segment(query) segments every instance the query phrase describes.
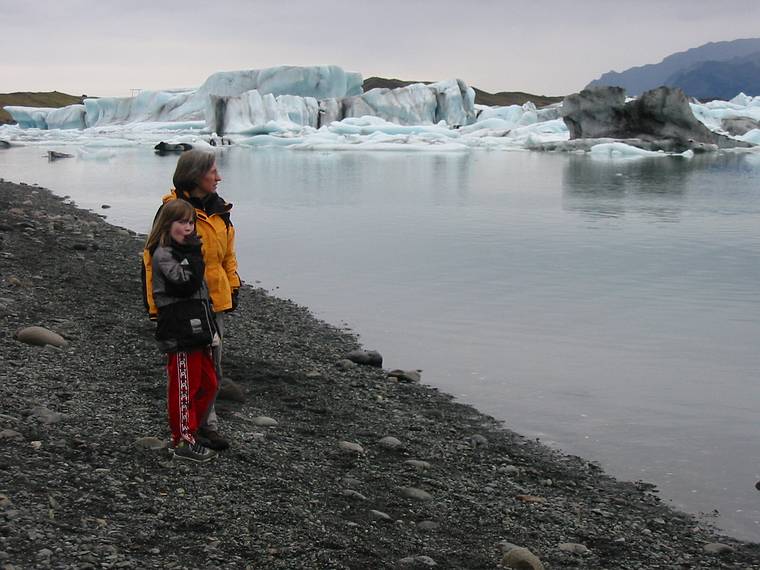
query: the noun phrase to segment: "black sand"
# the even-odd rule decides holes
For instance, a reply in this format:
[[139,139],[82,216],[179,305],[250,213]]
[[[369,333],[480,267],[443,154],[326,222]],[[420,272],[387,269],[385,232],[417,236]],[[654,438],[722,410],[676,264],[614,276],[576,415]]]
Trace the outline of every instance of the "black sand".
[[[355,338],[313,318],[307,310],[248,287],[243,291],[240,309],[229,318],[224,373],[244,391],[246,402],[219,401],[222,428],[234,446],[213,463],[197,466],[166,462],[166,452],[142,446],[166,438],[163,364],[142,306],[139,275],[141,240],[129,231],[108,225],[95,213],[79,210],[39,188],[0,181],[0,568],[365,568],[428,567],[473,569],[499,567],[504,541],[531,549],[548,568],[615,569],[760,569],[760,547],[720,537],[693,518],[665,507],[649,485],[615,481],[581,458],[562,455],[512,433],[488,417],[427,386],[390,381],[382,370],[365,367],[343,369],[336,364],[357,345]],[[14,339],[15,330],[36,324],[61,333],[70,343],[64,348],[30,346]],[[401,491],[409,486],[428,492],[427,500],[408,498]],[[390,450],[377,442],[386,435],[399,439],[403,447]],[[561,543],[581,544],[589,551],[582,554],[559,549]],[[341,440],[361,444],[363,454],[342,450]],[[260,415],[276,419],[276,427],[261,427],[253,420]],[[706,552],[705,544],[723,542],[723,554]],[[403,463],[411,459],[429,462],[428,470]]]

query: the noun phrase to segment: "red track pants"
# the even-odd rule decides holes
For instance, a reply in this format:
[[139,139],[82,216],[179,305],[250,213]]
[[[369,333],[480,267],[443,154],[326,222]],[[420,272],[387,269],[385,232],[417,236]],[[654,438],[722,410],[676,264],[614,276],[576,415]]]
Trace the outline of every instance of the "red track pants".
[[202,425],[209,407],[215,397],[217,389],[217,379],[214,363],[210,347],[188,352],[176,352],[167,354],[168,358],[167,366],[168,384],[167,394],[169,423],[172,434],[172,442],[176,446],[182,439],[194,444],[197,429]]

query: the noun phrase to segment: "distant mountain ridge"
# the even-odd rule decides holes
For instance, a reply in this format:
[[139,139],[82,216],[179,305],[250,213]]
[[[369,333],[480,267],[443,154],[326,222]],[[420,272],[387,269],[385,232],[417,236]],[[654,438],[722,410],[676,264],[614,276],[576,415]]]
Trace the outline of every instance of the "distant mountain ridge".
[[[659,63],[634,67],[622,72],[611,71],[590,82],[587,86],[604,85],[624,87],[628,95],[636,96],[645,91],[664,85],[680,87],[690,96],[705,98],[731,98],[741,91],[746,91],[742,86],[746,84],[740,78],[745,77],[750,68],[738,61],[748,57],[753,61],[760,52],[760,38],[746,38],[731,41],[711,42],[701,46],[667,56]],[[711,93],[701,87],[717,89],[722,81],[726,87],[719,93]],[[739,89],[729,95],[727,93],[734,89]]]
[[[477,104],[492,106],[498,106],[521,105],[531,100],[538,108],[562,101],[564,96],[551,96],[537,95],[518,91],[512,92],[506,92],[490,93],[477,88],[473,87],[476,95],[475,102]],[[375,88],[388,88],[392,89],[406,86],[417,83],[429,84],[432,81],[409,81],[392,78],[370,77],[363,81],[363,89],[365,92]]]
[[724,62],[716,61],[709,61],[698,64],[684,71],[675,74],[668,79],[668,85],[677,86],[690,96],[700,99],[713,99],[730,100],[741,92],[751,96],[760,95],[760,51],[745,57],[735,58]]

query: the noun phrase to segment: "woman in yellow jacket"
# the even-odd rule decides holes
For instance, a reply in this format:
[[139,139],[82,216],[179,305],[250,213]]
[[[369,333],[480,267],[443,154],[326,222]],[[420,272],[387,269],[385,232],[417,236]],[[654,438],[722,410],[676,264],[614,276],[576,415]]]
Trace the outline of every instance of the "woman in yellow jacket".
[[[180,155],[173,178],[174,189],[163,198],[163,204],[180,197],[194,205],[197,214],[196,231],[202,242],[202,251],[206,269],[204,274],[219,333],[223,340],[224,329],[223,314],[234,309],[237,304],[237,297],[241,282],[237,272],[237,261],[235,253],[235,231],[230,219],[231,204],[224,201],[216,192],[217,186],[221,179],[216,166],[214,154],[198,150],[189,150]],[[199,438],[204,446],[217,450],[227,449],[230,444],[219,435],[217,415],[212,401],[205,423],[199,431]],[[157,312],[152,293],[152,277],[151,252],[145,250],[142,255],[145,274],[145,299],[151,318],[156,318]],[[223,341],[214,351],[214,358],[219,384],[222,380],[221,359]]]

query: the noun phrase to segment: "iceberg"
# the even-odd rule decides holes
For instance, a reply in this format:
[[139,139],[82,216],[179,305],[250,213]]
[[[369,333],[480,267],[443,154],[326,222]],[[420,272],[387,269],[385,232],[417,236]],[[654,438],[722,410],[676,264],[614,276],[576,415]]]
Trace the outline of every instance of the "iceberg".
[[344,117],[375,116],[400,125],[423,125],[436,124],[443,120],[452,128],[475,123],[476,113],[474,105],[475,92],[462,81],[457,79],[428,84],[413,84],[405,87],[394,89],[381,88],[373,89],[359,96],[343,100]]
[[[5,108],[21,127],[46,129],[65,128],[84,128],[147,122],[182,122],[204,120],[210,97],[237,97],[255,89],[262,95],[309,97],[316,99],[342,98],[362,94],[362,76],[358,73],[345,71],[337,66],[320,66],[306,67],[282,66],[265,69],[218,72],[213,74],[197,89],[144,91],[133,97],[109,97],[84,99],[84,113],[79,105],[64,107],[67,111],[57,110],[60,114],[54,116],[52,123],[48,121],[48,115],[54,109],[13,106]],[[294,106],[288,114],[301,104],[288,100]]]
[[[374,117],[363,118],[374,123],[378,130],[365,136],[346,134],[340,134],[332,128],[335,124],[329,130],[321,129],[312,136],[305,138],[303,142],[289,147],[295,150],[324,151],[366,151],[417,152],[466,152],[471,149],[468,145],[445,136],[436,135],[435,130],[442,127],[430,127],[430,130],[423,129],[415,133],[392,133],[394,129],[404,128],[394,124],[386,122]],[[384,126],[389,127],[389,133],[380,129]]]
[[346,118],[374,116],[399,125],[435,125],[442,121],[454,128],[472,124],[476,121],[475,92],[461,80],[456,79],[430,84],[416,84],[396,89],[373,89],[366,93],[361,93],[361,74],[346,72],[334,65],[308,68],[286,67],[243,71],[214,73],[198,90],[144,91],[133,97],[87,98],[83,104],[56,110],[21,107],[7,107],[9,112],[21,127],[45,129],[78,129],[147,123],[185,123],[204,120],[206,131],[221,134],[253,134],[271,131],[271,123],[286,123],[284,128],[295,130],[304,127],[318,128]]
[[212,74],[197,91],[198,95],[204,98],[209,95],[230,96],[240,95],[248,91],[255,90],[262,94],[271,94],[276,97],[282,95],[294,95],[302,97],[313,97],[317,99],[338,98],[362,94],[362,74],[353,72],[346,72],[337,65],[308,67],[282,66],[258,70],[219,72]]
[[342,121],[332,123],[329,127],[329,131],[335,133],[343,135],[354,135],[365,136],[377,133],[382,133],[390,135],[418,135],[439,136],[445,138],[454,138],[458,136],[457,132],[448,128],[446,125],[400,125],[396,123],[390,122],[378,117],[368,116],[364,116],[359,118],[347,118]]
[[506,128],[510,128],[517,125],[521,120],[526,111],[525,106],[514,105],[499,107],[486,107],[480,110],[474,127],[481,123],[489,122],[495,124],[494,120],[499,121],[504,125],[510,125]]
[[597,144],[591,147],[590,152],[591,156],[597,158],[625,159],[675,157],[685,158],[689,159],[694,157],[694,151],[690,149],[680,153],[668,153],[661,151],[650,151],[620,142],[613,142],[611,143],[603,143]]
[[144,91],[133,97],[116,98],[118,97],[90,98],[84,100],[85,114],[85,122],[87,127],[124,124],[140,122],[161,122],[184,121],[202,118],[199,110],[191,109],[186,105],[194,92],[148,91]]
[[364,94],[350,97],[321,99],[288,95],[263,94],[257,90],[252,90],[236,96],[209,96],[205,107],[205,119],[209,131],[219,134],[252,134],[262,132],[262,128],[272,121],[288,123],[294,131],[301,127],[318,128],[346,118],[376,117],[385,121],[399,125],[431,125],[443,122],[450,126],[457,127],[475,122],[474,91],[461,80],[451,80],[428,85],[416,84],[396,89],[373,89]]
[[742,140],[756,145],[760,145],[760,129],[752,129],[743,135],[736,137]]
[[84,105],[79,104],[58,108],[44,108],[13,106],[6,106],[4,108],[18,124],[22,128],[47,129],[51,128],[56,129],[80,129],[85,128],[85,109]]
[[664,152],[651,151],[632,146],[621,142],[613,142],[611,143],[605,143],[597,144],[591,147],[590,152],[592,156],[610,158],[631,158],[654,157],[661,157],[666,156]]
[[343,108],[340,100],[332,98],[334,99],[325,99],[319,100],[319,125],[328,125],[336,121],[340,121],[343,116]]
[[732,125],[740,121],[749,126],[745,131],[750,130],[754,127],[760,126],[760,97],[748,97],[743,94],[739,94],[730,101],[712,101],[705,103],[690,103],[691,110],[697,119],[712,131],[723,134],[732,134]]
[[735,105],[739,107],[760,107],[760,96],[748,96],[742,92],[741,92],[728,102]]
[[445,121],[449,126],[457,127],[474,123],[476,116],[474,105],[475,97],[475,90],[467,86],[465,82],[459,79],[432,83],[427,87],[435,93],[437,104],[435,122]]
[[408,125],[413,124],[433,124],[435,120],[435,112],[437,105],[435,93],[422,84],[416,84],[396,89],[379,88],[373,89],[362,95],[342,100],[343,117],[352,118],[357,118],[365,116],[375,116],[391,122]]
[[186,119],[202,118],[207,111],[209,97],[237,97],[254,90],[263,96],[269,94],[277,97],[287,95],[302,97],[311,97],[315,99],[330,98],[339,98],[360,94],[362,90],[362,74],[354,72],[346,72],[337,65],[307,67],[281,66],[257,70],[250,70],[219,72],[212,74],[176,111]]
[[86,109],[84,104],[77,104],[51,110],[45,117],[46,128],[51,129],[82,129],[86,127]]
[[236,133],[241,134],[252,134],[272,131],[272,123],[288,123],[291,130],[296,130],[303,126],[317,127],[319,115],[319,104],[315,98],[284,95],[276,97],[272,94],[262,94],[255,89],[238,96],[227,97],[213,95],[209,97],[205,110],[205,120],[208,130],[220,134]]
[[[199,88],[141,92],[133,97],[88,98],[81,104],[58,109],[11,106],[6,108],[18,124],[0,126],[0,138],[10,145],[86,145],[107,148],[147,145],[154,146],[157,141],[182,142],[206,148],[218,135],[235,144],[252,147],[280,147],[301,150],[359,150],[457,152],[474,149],[509,151],[518,150],[553,150],[590,152],[592,156],[666,156],[646,152],[662,148],[648,140],[609,134],[609,138],[587,138],[572,141],[565,116],[573,99],[539,109],[532,103],[495,107],[475,104],[475,91],[459,78],[430,84],[417,83],[394,89],[377,88],[362,93],[362,76],[334,66],[295,67],[285,66],[258,70],[228,71],[211,74]],[[747,146],[760,143],[760,98],[739,94],[730,101],[700,102],[683,100],[684,115],[696,115],[692,125],[711,137],[731,135],[730,146]],[[641,98],[620,100],[620,105],[641,105]],[[712,150],[715,145],[693,145],[697,151]],[[663,122],[670,128],[679,123],[671,118]],[[80,158],[95,158],[84,152]],[[630,150],[636,145],[645,152]]]
[[501,107],[483,107],[478,114],[477,119],[478,123],[490,120],[495,118],[500,119],[511,125],[509,128],[525,126],[532,124],[559,119],[561,115],[561,111],[562,107],[561,103],[554,104],[541,109],[537,109],[534,103],[529,101],[522,105],[513,105]]
[[47,123],[46,118],[49,113],[56,110],[55,108],[12,106],[5,106],[4,110],[10,114],[14,121],[18,123],[19,127],[27,129],[31,128],[40,129],[47,129]]

